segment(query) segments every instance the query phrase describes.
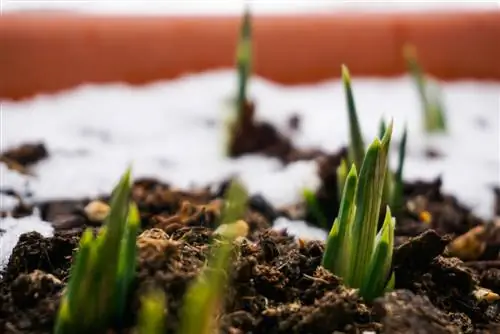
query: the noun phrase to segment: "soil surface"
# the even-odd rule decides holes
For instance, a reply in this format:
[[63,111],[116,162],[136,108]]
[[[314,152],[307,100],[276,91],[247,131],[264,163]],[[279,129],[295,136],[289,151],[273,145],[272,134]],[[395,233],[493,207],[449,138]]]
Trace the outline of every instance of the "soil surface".
[[[236,251],[229,271],[231,283],[226,289],[224,307],[217,317],[221,333],[360,333],[367,331],[386,333],[500,333],[500,223],[485,222],[476,217],[453,197],[442,193],[440,178],[432,182],[406,183],[404,189],[405,207],[396,213],[396,247],[393,259],[393,267],[396,277],[396,289],[367,304],[351,289],[344,286],[341,279],[324,270],[320,265],[324,249],[324,242],[303,240],[269,228],[278,216],[285,215],[319,224],[313,215],[298,204],[299,210],[277,210],[261,196],[252,196],[244,218],[248,228],[246,235],[235,242]],[[179,316],[186,289],[204,265],[223,202],[222,196],[230,181],[224,182],[213,192],[210,187],[188,191],[181,190],[156,180],[142,178],[133,183],[132,196],[140,211],[141,232],[138,238],[138,264],[124,319],[125,329],[114,329],[114,333],[131,333],[135,325],[140,296],[152,287],[162,288],[167,295],[168,316],[166,322],[168,333],[174,333],[179,324]],[[26,201],[26,194],[16,194],[3,189],[4,193],[18,197],[19,205],[10,213],[18,217],[31,214],[34,207],[38,207],[43,219],[52,223],[56,231],[54,237],[46,238],[35,232],[23,234],[15,247],[0,281],[0,333],[52,333],[61,295],[68,280],[70,268],[83,228],[99,229],[100,222],[90,218],[86,207],[93,201],[109,202],[109,195],[73,200],[66,199],[37,202]],[[248,121],[240,129],[245,136],[234,143],[233,155],[255,152],[276,156],[286,163],[297,153],[288,141],[267,125],[253,123],[253,105],[248,105]],[[322,184],[315,195],[328,221],[332,222],[338,210],[336,169],[347,150],[341,150],[338,154],[330,155],[316,152],[308,157],[318,160],[318,171]],[[457,247],[473,255],[463,261],[453,255]]]
[[31,143],[23,144],[17,147],[12,148],[0,154],[0,161],[5,163],[8,168],[16,170],[21,173],[28,174],[29,172],[27,168],[42,160],[47,158],[49,154],[44,144],[36,142],[38,143]]
[[[284,232],[269,229],[272,222],[267,217],[276,214],[262,198],[252,199],[245,217],[249,230],[246,238],[238,240],[230,274],[231,282],[226,291],[224,308],[218,318],[222,333],[331,333],[335,332],[360,333],[364,330],[389,333],[494,333],[500,329],[500,306],[495,293],[500,293],[500,269],[494,266],[472,267],[458,259],[445,257],[445,248],[453,237],[441,235],[430,229],[396,247],[393,266],[396,274],[396,290],[367,305],[354,291],[342,285],[341,279],[324,270],[320,265],[324,247],[324,242],[299,240]],[[140,295],[153,286],[162,288],[166,292],[168,301],[167,329],[170,334],[178,327],[180,309],[186,289],[203,267],[220,211],[222,189],[212,194],[208,189],[190,192],[173,189],[167,185],[150,179],[135,181],[133,188],[133,197],[140,209],[143,230],[138,239],[138,267],[125,318],[126,334],[135,324]],[[22,235],[12,254],[0,284],[0,333],[51,333],[61,294],[68,279],[72,259],[84,226],[91,226],[88,221],[78,226],[58,228],[53,238],[45,238],[35,232]],[[56,219],[62,215],[84,215],[68,202],[60,202],[59,207],[49,203],[42,214],[48,219]],[[427,184],[415,184],[410,190],[419,193],[434,187]],[[487,294],[480,287],[491,289]],[[449,225],[439,223],[436,227]],[[419,234],[411,231],[406,234]]]
[[[247,102],[242,116],[235,124],[231,130],[231,134],[228,149],[228,153],[230,157],[239,157],[246,154],[261,154],[279,159],[282,162],[286,164],[296,161],[305,160],[310,160],[325,154],[321,150],[315,149],[305,150],[294,147],[290,139],[286,137],[271,124],[264,122],[257,122],[255,119],[255,104],[252,102]],[[289,121],[289,127],[293,130],[297,130],[300,125],[300,119],[294,115]]]

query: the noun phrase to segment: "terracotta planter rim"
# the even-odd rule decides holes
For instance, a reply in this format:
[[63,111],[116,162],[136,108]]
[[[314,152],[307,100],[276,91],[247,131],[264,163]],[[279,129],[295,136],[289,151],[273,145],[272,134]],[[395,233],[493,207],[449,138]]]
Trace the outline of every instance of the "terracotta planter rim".
[[[186,74],[233,67],[236,41],[240,20],[240,16],[223,14],[191,15],[98,14],[86,12],[55,10],[45,11],[31,10],[7,12],[0,18],[0,99],[19,99],[43,92],[54,92],[84,83],[124,82],[138,84],[174,78]],[[410,42],[416,46],[422,64],[429,73],[443,80],[460,80],[464,79],[500,81],[500,10],[475,9],[471,10],[444,10],[420,12],[379,12],[289,13],[285,14],[261,13],[254,15],[254,73],[274,82],[285,84],[305,84],[324,81],[340,76],[340,64],[346,63],[354,76],[377,77],[399,76],[406,71],[401,52],[403,44]]]

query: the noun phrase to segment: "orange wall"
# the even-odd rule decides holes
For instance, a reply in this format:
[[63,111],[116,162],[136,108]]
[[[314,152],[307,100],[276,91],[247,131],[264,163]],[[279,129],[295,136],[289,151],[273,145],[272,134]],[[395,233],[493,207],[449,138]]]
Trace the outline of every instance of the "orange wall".
[[[125,81],[135,84],[175,77],[186,73],[233,66],[240,17],[115,17],[78,15],[69,13],[25,13],[21,14],[4,14],[0,19],[0,98],[23,98],[39,92],[53,92],[87,82]],[[253,18],[254,30],[255,72],[272,80],[287,84],[308,83],[340,76],[340,63],[347,63],[353,75],[374,76],[390,76],[402,73],[405,69],[400,50],[405,42],[412,42],[417,48],[421,62],[427,71],[443,79],[471,78],[500,80],[500,12],[450,13],[363,14],[300,16],[291,17],[261,16]]]

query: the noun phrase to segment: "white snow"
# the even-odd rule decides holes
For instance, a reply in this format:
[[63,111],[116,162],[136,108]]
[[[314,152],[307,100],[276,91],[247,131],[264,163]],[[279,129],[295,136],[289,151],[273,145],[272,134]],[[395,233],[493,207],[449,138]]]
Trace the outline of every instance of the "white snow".
[[24,217],[19,219],[15,219],[11,217],[3,218],[1,228],[8,231],[5,235],[1,235],[0,250],[0,270],[2,270],[6,265],[14,247],[22,234],[35,230],[47,238],[53,234],[53,229],[50,223],[40,220],[39,216],[35,214],[36,215]]
[[[226,101],[235,88],[235,74],[228,70],[188,76],[174,81],[156,83],[140,87],[117,84],[96,86],[88,85],[54,95],[41,95],[23,102],[2,101],[1,106],[1,150],[30,141],[42,140],[47,146],[51,157],[37,164],[34,170],[36,176],[27,178],[9,170],[0,164],[0,185],[24,191],[28,180],[30,189],[38,199],[90,196],[110,191],[129,163],[133,163],[134,177],[149,176],[157,177],[181,187],[200,186],[219,181],[232,174],[238,174],[252,193],[261,193],[275,205],[291,204],[300,199],[301,188],[318,186],[315,163],[311,162],[298,162],[282,168],[277,160],[258,156],[247,156],[233,161],[222,156],[223,120],[227,111]],[[499,184],[499,155],[500,83],[459,82],[442,84],[449,126],[449,135],[431,138],[421,132],[420,108],[416,90],[408,77],[388,80],[353,78],[354,91],[365,141],[369,142],[377,135],[381,115],[395,120],[393,147],[397,147],[405,121],[409,128],[407,159],[404,172],[406,179],[431,179],[442,173],[445,191],[455,195],[481,216],[491,217],[493,200],[491,186]],[[338,80],[307,86],[284,87],[259,78],[253,78],[250,94],[256,99],[258,119],[270,121],[285,132],[287,120],[294,112],[302,116],[302,129],[292,137],[302,147],[317,146],[332,152],[347,143],[348,133],[346,110],[342,86]],[[46,225],[33,217],[22,220],[18,226],[11,218],[0,221],[0,227],[9,231],[0,238],[2,254],[0,258],[5,259],[21,231],[33,229],[48,232]],[[298,223],[288,223],[282,219],[276,225],[290,227],[290,231],[306,238],[325,238],[325,233]],[[424,155],[425,146],[431,144],[447,155],[443,159],[429,160]],[[0,207],[5,208],[16,203],[0,196]],[[394,168],[397,157],[396,151],[391,157]]]

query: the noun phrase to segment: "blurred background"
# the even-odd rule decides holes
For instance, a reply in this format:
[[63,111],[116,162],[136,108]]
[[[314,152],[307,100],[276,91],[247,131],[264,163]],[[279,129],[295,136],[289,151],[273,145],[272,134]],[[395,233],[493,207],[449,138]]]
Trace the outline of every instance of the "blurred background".
[[62,1],[56,0],[1,0],[3,11],[56,10],[66,10],[79,11],[100,14],[150,14],[154,15],[171,14],[207,14],[211,13],[224,14],[232,14],[241,13],[245,6],[249,6],[254,14],[265,13],[327,12],[352,11],[408,11],[447,10],[451,9],[458,10],[496,10],[500,9],[498,1],[386,1],[368,1],[310,0],[264,0],[254,1],[232,0],[205,0],[201,1],[191,0],[184,1],[180,0],[153,1],[147,0],[101,0],[97,1],[71,0]]

